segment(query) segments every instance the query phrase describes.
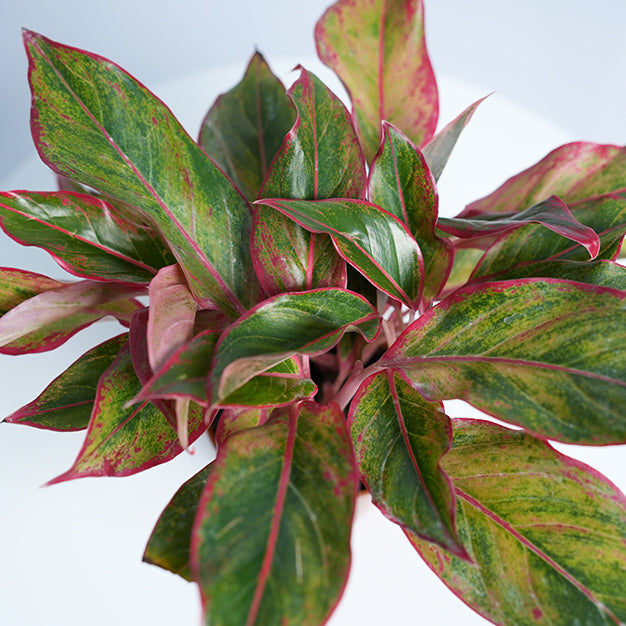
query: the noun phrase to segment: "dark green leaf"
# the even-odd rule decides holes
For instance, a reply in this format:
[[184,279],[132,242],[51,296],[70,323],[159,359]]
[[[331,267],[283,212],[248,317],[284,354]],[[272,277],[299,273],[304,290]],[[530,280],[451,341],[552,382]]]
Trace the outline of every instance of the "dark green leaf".
[[116,65],[102,57],[56,43],[27,30],[24,36],[30,64],[30,83],[33,94],[32,125],[36,145],[43,160],[55,171],[123,202],[141,217],[156,225],[184,270],[194,295],[202,307],[221,309],[236,318],[258,299],[258,286],[254,278],[249,246],[252,216],[248,203],[231,182],[188,135],[166,106],[135,79]]
[[441,404],[427,402],[398,375],[387,369],[366,379],[357,392],[352,402],[348,421],[359,471],[374,503],[388,518],[421,537],[444,547],[456,554],[465,556],[465,550],[459,541],[454,524],[454,495],[450,481],[440,468],[440,461],[451,445],[452,433],[449,418],[444,414]]
[[296,118],[294,107],[281,82],[271,71],[262,55],[256,52],[251,59],[242,80],[232,89],[218,98],[209,111],[202,124],[199,141],[206,152],[231,178],[249,200],[255,200],[271,162]]
[[436,296],[445,282],[450,271],[452,260],[452,249],[446,240],[438,237],[435,231],[438,215],[438,197],[435,181],[422,155],[413,143],[397,129],[383,121],[383,143],[370,169],[368,191],[370,201],[393,214],[407,226],[418,243],[423,256],[425,269],[424,286],[424,298],[429,299]]
[[419,246],[404,224],[395,216],[375,205],[361,200],[337,199],[317,201],[305,201],[274,199],[264,199],[257,202],[276,209],[310,231],[330,234],[339,253],[381,290],[413,309],[419,301],[422,289],[423,260]]
[[38,246],[50,252],[61,267],[73,274],[91,279],[144,283],[149,282],[159,268],[173,263],[174,259],[163,242],[146,231],[123,219],[112,205],[102,199],[88,195],[62,192],[52,193],[8,192],[0,194],[0,224],[6,233],[21,244]]
[[214,625],[231,624],[263,625],[275,623],[277,619],[290,624],[323,624],[339,599],[347,578],[350,561],[350,530],[358,483],[344,416],[336,405],[325,407],[307,401],[275,412],[267,423],[257,428],[240,431],[227,438],[220,448],[200,502],[192,540],[192,572],[201,587],[205,610],[205,623]]
[[563,441],[601,445],[626,441],[626,420],[623,408],[626,400],[626,293],[617,290],[552,279],[521,279],[473,285],[457,291],[410,325],[381,360],[382,365],[400,370],[425,397],[432,401],[459,398],[500,419],[523,426],[541,436]]
[[626,622],[626,498],[607,479],[588,466],[557,452],[547,444],[523,432],[509,430],[492,423],[470,420],[454,420],[454,446],[441,464],[452,480],[458,497],[458,529],[473,563],[465,561],[409,533],[409,538],[435,573],[472,608],[494,623],[515,626],[522,624],[583,624],[587,626],[613,626]]

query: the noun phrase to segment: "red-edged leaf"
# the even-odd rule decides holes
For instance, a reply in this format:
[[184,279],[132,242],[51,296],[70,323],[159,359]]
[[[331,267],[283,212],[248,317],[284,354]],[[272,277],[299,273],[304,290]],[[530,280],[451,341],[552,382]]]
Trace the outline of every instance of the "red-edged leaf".
[[202,124],[199,143],[210,156],[231,178],[249,200],[255,200],[271,162],[295,120],[296,115],[293,104],[280,80],[273,74],[262,55],[257,52],[251,58],[243,78],[232,90],[219,96],[207,114]]
[[471,420],[454,420],[454,448],[442,459],[442,466],[452,480],[457,494],[459,533],[473,562],[467,562],[409,533],[409,537],[433,571],[468,605],[494,623],[515,626],[519,624],[591,624],[614,625],[626,623],[626,497],[607,479],[586,465],[557,452],[547,444],[523,432],[509,430],[493,423]]
[[575,142],[560,147],[554,150],[536,164],[511,178],[491,194],[468,205],[459,217],[470,218],[483,213],[509,213],[523,210],[540,202],[553,195],[558,196],[567,204],[626,188],[626,149],[617,146],[580,142]]
[[114,207],[103,199],[89,195],[63,192],[53,193],[40,193],[16,191],[0,193],[0,225],[5,232],[20,244],[37,246],[48,251],[64,270],[81,277],[102,280],[145,283],[150,281],[159,267],[171,264],[174,260],[170,252],[160,239],[153,234],[124,219]]
[[554,279],[521,279],[513,281],[483,283],[464,288],[452,294],[409,326],[382,358],[379,364],[400,370],[420,393],[432,401],[459,398],[500,419],[520,425],[541,436],[567,442],[599,445],[626,442],[626,422],[623,409],[626,398],[626,344],[623,340],[626,329],[626,292]]
[[275,412],[269,422],[257,428],[240,431],[227,438],[220,448],[200,501],[192,538],[192,575],[200,584],[205,611],[205,623],[262,625],[275,622],[277,615],[286,624],[320,624],[326,621],[339,599],[347,578],[350,562],[350,529],[358,483],[344,416],[336,404],[324,407],[309,401]]
[[330,234],[338,252],[344,258],[378,288],[410,308],[415,308],[422,294],[424,264],[420,248],[406,226],[394,215],[374,204],[361,200],[338,199],[315,201],[305,201],[274,199],[263,199],[256,202],[276,209],[310,231]]
[[20,354],[46,351],[56,348],[80,330],[100,319],[109,315],[113,316],[123,323],[128,324],[133,313],[143,306],[133,298],[146,292],[141,286],[127,284],[101,283],[85,280],[44,291],[22,302],[0,317],[0,353],[11,354]]
[[[366,184],[365,164],[356,134],[344,105],[316,76],[302,69],[300,77],[288,91],[298,111],[298,117],[271,165],[259,196],[301,199],[318,199],[334,197],[364,197]],[[254,267],[267,295],[322,287],[346,287],[346,270],[344,261],[338,256],[329,238],[325,235],[311,235],[283,216],[265,208],[256,206],[252,245]]]
[[252,214],[248,203],[232,183],[185,131],[167,107],[134,78],[112,62],[99,56],[54,42],[30,31],[25,31],[24,40],[29,60],[29,78],[33,95],[31,125],[36,146],[43,161],[56,172],[121,201],[160,230],[187,276],[191,290],[202,307],[218,308],[235,318],[258,299],[258,285],[255,280],[249,248]]
[[381,0],[340,0],[328,9],[316,25],[315,38],[320,59],[336,72],[348,90],[353,104],[353,114],[368,162],[376,154],[380,141],[380,125],[383,120],[391,122],[419,146],[428,142],[433,136],[438,121],[438,90],[425,44],[422,0],[402,0],[392,3]]
[[221,446],[227,438],[238,432],[263,425],[267,422],[271,415],[274,407],[269,408],[264,408],[226,409],[221,413],[215,436],[218,446]]
[[598,234],[591,228],[580,223],[561,199],[556,196],[551,196],[546,200],[520,212],[504,216],[499,219],[479,219],[441,218],[438,223],[438,227],[445,232],[464,239],[478,238],[502,233],[530,223],[537,223],[560,235],[585,247],[592,259],[598,256],[601,244]]
[[[165,416],[149,401],[137,406],[127,406],[142,387],[134,371],[129,346],[125,343],[113,363],[100,379],[93,411],[89,424],[85,440],[76,460],[70,469],[47,483],[52,484],[88,476],[125,476],[134,474],[170,460],[182,451],[175,431]],[[205,429],[200,411],[194,411],[189,439],[193,442]]]
[[426,161],[435,180],[439,179],[462,131],[472,118],[478,106],[489,96],[485,96],[468,107],[456,118],[436,134],[422,149],[422,153]]
[[0,267],[0,317],[21,303],[43,292],[53,289],[57,289],[64,286],[65,283],[34,272],[13,268]]
[[429,299],[436,296],[447,279],[452,263],[452,249],[447,241],[438,237],[435,231],[438,215],[438,196],[435,182],[423,156],[412,142],[397,129],[383,121],[383,143],[370,169],[368,184],[368,197],[370,201],[395,215],[407,226],[418,243],[424,259],[424,298]]
[[147,328],[148,358],[152,370],[157,371],[172,354],[193,336],[196,311],[196,304],[183,273],[178,265],[173,265],[161,269],[150,283],[149,291],[150,303]]
[[86,429],[88,426],[100,378],[111,365],[128,336],[124,334],[108,340],[88,351],[52,382],[46,388],[36,399],[19,409],[6,418],[6,422],[26,425],[56,431],[73,431]]
[[441,404],[427,402],[398,375],[387,369],[371,376],[362,383],[352,402],[348,419],[358,468],[363,482],[372,496],[373,502],[388,518],[425,539],[436,543],[458,555],[465,556],[465,551],[458,538],[454,524],[455,504],[451,483],[440,467],[440,461],[451,445],[452,433],[449,418],[445,415]]
[[222,334],[214,355],[210,381],[212,402],[218,403],[225,399],[226,389],[229,395],[240,385],[297,353],[311,355],[328,351],[337,343],[346,331],[359,331],[366,340],[371,341],[377,336],[380,325],[380,317],[374,308],[360,295],[341,289],[319,289],[312,291],[275,296],[258,305],[232,325]]

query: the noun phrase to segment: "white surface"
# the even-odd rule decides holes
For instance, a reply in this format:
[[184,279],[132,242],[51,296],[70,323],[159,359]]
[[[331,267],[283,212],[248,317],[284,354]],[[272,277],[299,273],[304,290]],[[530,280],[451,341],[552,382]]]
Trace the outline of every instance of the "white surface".
[[[0,536],[0,624],[11,626],[110,626],[196,624],[200,621],[196,588],[162,570],[139,562],[144,546],[156,518],[179,484],[207,462],[212,453],[209,444],[198,445],[194,456],[183,455],[171,463],[125,479],[85,479],[42,489],[38,487],[70,466],[80,446],[82,434],[58,434],[21,427],[0,425],[0,500],[3,527]],[[402,534],[362,500],[353,538],[354,569],[344,598],[331,622],[332,626],[388,624],[485,624],[449,592],[408,547]],[[528,166],[571,135],[496,94],[482,105],[466,132],[441,181],[442,212],[451,215],[522,168]],[[21,357],[0,357],[4,394],[0,398],[0,415],[8,414],[35,396],[53,377],[88,348],[118,330],[116,326],[103,322],[80,334],[54,353]],[[236,82],[244,66],[238,65],[234,76],[231,68],[212,74],[197,74],[155,89],[195,136],[200,120],[213,95]],[[622,488],[626,488],[623,447],[579,448],[567,452],[594,465]],[[5,237],[0,240],[0,265],[24,267],[59,276],[63,275],[43,253],[19,247]],[[442,122],[447,122],[476,99],[492,89],[474,89],[457,80],[442,82]],[[6,180],[2,188],[30,187],[51,188],[53,183],[46,171],[30,161]],[[462,403],[451,403],[451,414],[468,416]],[[138,39],[151,37],[149,25],[134,34]],[[119,60],[114,54],[101,48],[97,50]]]

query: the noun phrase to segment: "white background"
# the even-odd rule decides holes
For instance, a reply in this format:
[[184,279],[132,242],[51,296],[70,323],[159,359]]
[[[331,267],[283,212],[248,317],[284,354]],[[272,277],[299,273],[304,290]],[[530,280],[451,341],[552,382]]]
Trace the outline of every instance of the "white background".
[[[442,211],[451,215],[563,141],[574,139],[625,144],[626,56],[626,3],[604,0],[594,2],[538,0],[516,3],[499,0],[426,0],[427,38],[435,71],[442,79],[442,122],[448,121],[479,96],[496,91],[480,108],[441,181]],[[11,626],[75,626],[196,624],[200,621],[196,588],[159,569],[139,562],[154,521],[180,483],[205,464],[212,452],[206,443],[171,463],[128,479],[85,479],[48,488],[38,487],[70,466],[80,446],[82,434],[57,434],[0,424],[0,624]],[[19,30],[22,25],[59,41],[92,50],[118,62],[162,97],[195,137],[202,114],[214,96],[235,83],[255,46],[281,72],[314,54],[312,27],[325,8],[326,2],[212,2],[109,1],[105,8],[82,0],[36,1],[0,5],[0,176],[5,188],[52,188],[52,179],[36,164],[28,127],[29,94]],[[333,626],[360,624],[484,624],[447,591],[410,550],[401,534],[362,501],[354,536],[354,570],[344,602],[332,622]],[[34,397],[54,376],[92,345],[118,331],[114,325],[103,322],[86,331],[53,354],[0,358],[0,415],[6,415]],[[21,249],[4,237],[0,238],[0,265],[25,267],[58,277],[62,275],[43,253]],[[572,455],[584,458],[626,489],[623,447],[575,450]],[[466,409],[455,406],[455,414],[468,415]],[[230,69],[205,73],[227,64]]]

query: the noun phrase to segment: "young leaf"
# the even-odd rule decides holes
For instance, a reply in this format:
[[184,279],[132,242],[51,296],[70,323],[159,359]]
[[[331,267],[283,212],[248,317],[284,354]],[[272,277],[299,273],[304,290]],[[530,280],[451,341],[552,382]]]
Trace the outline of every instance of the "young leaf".
[[44,391],[34,400],[16,411],[6,418],[6,422],[27,425],[55,431],[73,431],[87,429],[96,395],[99,379],[110,366],[127,338],[127,334],[123,334],[108,340],[90,350],[76,361],[64,372],[48,385]]
[[414,308],[421,298],[424,264],[419,246],[404,224],[394,215],[371,203],[361,200],[337,199],[317,201],[305,201],[274,199],[263,199],[256,202],[276,209],[309,231],[330,234],[339,254],[382,291],[405,304],[410,308]]
[[422,149],[422,153],[435,180],[438,181],[444,169],[461,133],[473,116],[478,106],[489,96],[485,96],[468,107],[456,118],[436,134]]
[[552,195],[558,196],[567,204],[626,188],[626,147],[579,142],[564,145],[554,150],[536,164],[511,178],[491,194],[468,205],[459,217],[469,218],[485,213],[509,213],[523,210],[540,202]]
[[214,464],[213,461],[183,484],[178,490],[161,514],[153,530],[145,549],[143,556],[143,561],[161,567],[174,573],[191,582],[190,557],[190,546],[193,525],[201,495]]
[[210,385],[213,402],[223,397],[226,389],[229,393],[242,384],[296,353],[313,354],[325,352],[332,348],[347,330],[357,330],[369,341],[373,340],[379,332],[380,319],[374,308],[362,297],[352,292],[336,289],[321,289],[312,291],[275,296],[258,305],[225,331],[218,342],[213,360]]
[[64,284],[60,287],[47,290],[24,301],[0,317],[0,353],[9,354],[23,354],[31,352],[41,352],[54,349],[82,329],[105,316],[112,315],[124,324],[128,324],[132,315],[141,305],[134,297],[145,293],[145,289],[137,285],[106,283],[101,283],[86,280],[75,283]]
[[452,435],[449,419],[443,412],[441,404],[427,402],[400,377],[388,369],[371,376],[363,382],[352,401],[348,421],[361,480],[365,483],[374,503],[388,518],[425,539],[441,546],[460,556],[465,556],[465,550],[458,539],[454,522],[455,501],[451,483],[440,467],[440,460],[450,447]]
[[370,169],[368,184],[368,197],[370,201],[393,214],[407,226],[418,243],[424,259],[425,274],[424,279],[424,298],[429,299],[435,297],[446,280],[452,264],[452,248],[446,240],[438,237],[435,231],[438,215],[438,196],[434,178],[431,174],[424,158],[415,145],[397,129],[383,121],[383,143]]
[[39,294],[52,289],[58,289],[66,284],[40,274],[24,270],[13,268],[0,267],[0,316],[4,315],[19,304]]
[[378,149],[380,141],[380,124],[385,119],[403,131],[418,147],[426,143],[433,137],[438,117],[438,90],[425,44],[422,0],[402,0],[392,3],[375,0],[339,0],[326,11],[315,27],[315,37],[319,58],[336,73],[349,91],[353,105],[353,114],[367,160],[371,161]]
[[601,243],[599,237],[593,229],[580,223],[561,199],[555,196],[551,197],[529,208],[514,214],[506,215],[498,219],[479,219],[441,218],[438,223],[438,227],[445,232],[464,239],[468,239],[502,233],[529,223],[537,223],[558,234],[585,247],[592,259],[597,257],[600,251]]
[[0,225],[5,232],[20,244],[38,246],[48,251],[65,270],[75,275],[96,280],[148,283],[160,267],[173,263],[174,259],[165,245],[146,231],[123,219],[112,205],[103,199],[89,195],[63,192],[39,193],[19,191],[0,193]]
[[231,178],[249,200],[255,200],[271,162],[296,118],[294,107],[281,82],[272,72],[261,54],[257,51],[251,58],[243,78],[232,90],[219,96],[203,120],[199,140],[200,145],[207,153]]
[[[100,379],[93,411],[87,431],[86,437],[76,460],[70,469],[47,483],[52,484],[88,476],[125,476],[134,474],[170,460],[182,451],[175,430],[165,416],[149,401],[137,406],[127,406],[142,387],[134,371],[129,346],[125,343],[113,363]],[[189,438],[191,443],[206,430],[200,411],[193,410]]]
[[441,464],[452,480],[457,494],[459,532],[473,563],[468,563],[409,532],[409,538],[435,573],[468,605],[494,623],[511,625],[524,624],[620,624],[626,622],[626,497],[604,477],[588,466],[557,452],[547,444],[523,432],[509,430],[492,423],[470,420],[454,420],[454,446]]
[[358,483],[344,416],[336,405],[325,406],[304,402],[275,412],[269,422],[257,428],[240,431],[228,437],[220,448],[202,496],[193,530],[192,547],[192,573],[201,586],[206,624],[274,624],[277,615],[284,623],[303,624],[324,623],[339,599],[347,578],[350,562],[350,529]]
[[248,203],[223,173],[188,135],[166,107],[141,84],[115,64],[99,56],[59,44],[27,30],[23,36],[29,59],[29,77],[33,95],[32,126],[35,143],[43,161],[55,171],[125,203],[159,229],[184,270],[194,295],[202,307],[218,308],[235,318],[258,299],[258,286],[254,278],[249,246],[252,215]]
[[158,371],[174,352],[192,338],[194,329],[196,312],[196,304],[192,294],[189,289],[183,273],[178,265],[172,265],[161,269],[150,283],[149,291],[150,303],[147,327],[148,358],[150,366],[153,371]]
[[626,397],[626,345],[623,340],[626,324],[626,293],[617,290],[551,279],[522,279],[473,285],[455,292],[410,325],[380,361],[380,365],[400,370],[424,397],[432,401],[459,398],[498,418],[524,427],[540,436],[567,442],[599,445],[626,442],[626,424],[623,408]]
[[[288,91],[298,111],[298,117],[271,165],[259,196],[310,200],[334,197],[348,197],[361,198],[365,196],[366,180],[365,165],[359,143],[345,106],[315,75],[301,68],[300,77]],[[260,281],[268,295],[293,291],[308,290],[319,287],[346,287],[346,263],[337,255],[329,236],[310,234],[285,217],[264,207],[256,206],[252,243],[254,266]]]

